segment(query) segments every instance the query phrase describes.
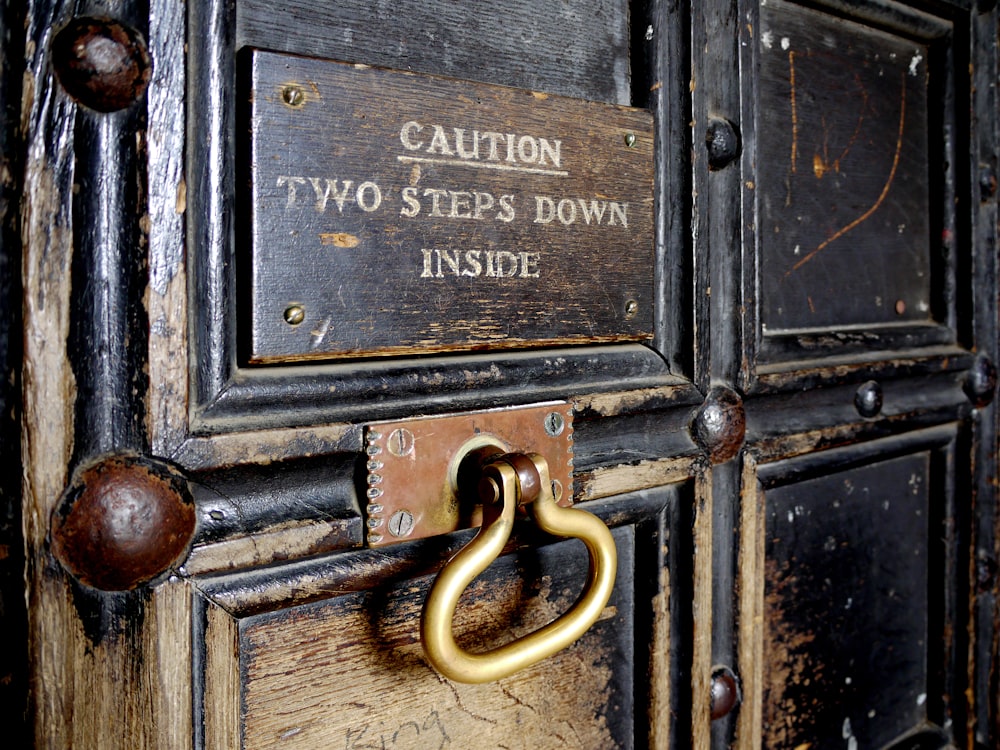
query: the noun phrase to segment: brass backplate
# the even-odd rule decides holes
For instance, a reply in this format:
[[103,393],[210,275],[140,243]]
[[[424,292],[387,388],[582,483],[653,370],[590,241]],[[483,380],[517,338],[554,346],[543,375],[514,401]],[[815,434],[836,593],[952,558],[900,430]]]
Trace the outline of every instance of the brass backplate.
[[572,505],[573,439],[572,408],[567,402],[549,402],[537,405],[472,412],[454,415],[372,423],[365,426],[365,448],[367,456],[366,515],[368,545],[376,547],[411,539],[428,537],[479,525],[481,516],[474,497],[459,497],[459,465],[466,456],[481,449],[541,454],[548,462],[555,495],[560,505]]

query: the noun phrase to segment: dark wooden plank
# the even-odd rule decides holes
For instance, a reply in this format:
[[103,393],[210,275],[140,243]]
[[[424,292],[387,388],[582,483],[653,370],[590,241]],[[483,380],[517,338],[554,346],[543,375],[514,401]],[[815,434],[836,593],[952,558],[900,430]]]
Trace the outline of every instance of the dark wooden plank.
[[652,117],[641,111],[498,87],[255,51],[252,57],[250,173],[253,199],[237,201],[240,208],[252,206],[251,361],[264,361],[414,353],[639,340],[652,338]]
[[[0,3],[0,166],[0,454],[7,469],[0,477],[0,629],[12,643],[25,644],[28,638],[28,617],[24,587],[26,579],[23,524],[21,505],[21,365],[22,353],[21,280],[20,201],[25,157],[19,128],[22,85],[20,66],[24,53],[25,3],[5,0]],[[28,702],[28,650],[22,646],[5,650],[0,657],[0,718],[12,746],[29,746]]]
[[764,745],[770,747],[827,746],[833,738],[840,738],[851,747],[880,747],[931,720],[940,721],[940,686],[928,683],[940,645],[928,643],[933,633],[930,621],[940,615],[937,596],[932,593],[932,568],[940,566],[931,537],[935,512],[931,453],[918,453],[774,488],[767,492],[766,556]]
[[581,2],[545,4],[544,10],[529,0],[486,0],[470,6],[445,0],[397,0],[393,2],[302,0],[282,3],[280,14],[267,0],[241,0],[236,5],[236,44],[352,62],[443,75],[620,104],[630,103],[629,3],[624,0],[585,0]]
[[761,243],[762,323],[767,332],[792,329],[931,322],[936,302],[932,297],[931,231],[942,208],[934,199],[928,119],[928,89],[931,49],[928,45],[873,30],[828,14],[773,0],[762,12],[760,94],[759,186],[762,212]]

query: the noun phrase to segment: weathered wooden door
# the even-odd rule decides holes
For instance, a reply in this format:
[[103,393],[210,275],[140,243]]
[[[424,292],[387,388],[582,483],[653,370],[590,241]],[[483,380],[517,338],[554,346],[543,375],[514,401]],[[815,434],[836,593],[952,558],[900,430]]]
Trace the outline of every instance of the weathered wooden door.
[[[3,681],[10,720],[40,747],[159,748],[994,748],[997,742],[997,196],[997,12],[988,0],[802,0],[592,0],[453,3],[442,0],[31,2],[3,7],[3,271],[4,451],[23,466],[1,480],[8,512],[4,566],[4,622],[29,645]],[[546,456],[556,492],[609,526],[617,553],[615,587],[592,627],[569,648],[506,677],[475,685],[450,680],[431,667],[420,639],[421,608],[442,565],[475,535],[462,455],[487,447]],[[454,623],[460,645],[480,652],[534,631],[572,607],[588,581],[589,553],[582,542],[543,534],[526,515],[499,557],[462,595]],[[16,607],[24,569],[26,612]]]

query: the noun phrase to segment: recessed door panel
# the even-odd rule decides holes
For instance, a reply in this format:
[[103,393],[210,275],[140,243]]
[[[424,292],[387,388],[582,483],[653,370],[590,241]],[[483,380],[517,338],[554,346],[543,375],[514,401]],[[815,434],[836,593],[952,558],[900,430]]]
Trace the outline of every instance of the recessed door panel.
[[764,658],[764,747],[878,748],[931,720],[941,700],[940,687],[929,680],[941,645],[931,623],[941,616],[939,595],[930,593],[936,581],[931,571],[941,564],[932,535],[944,499],[933,492],[932,453],[922,452],[827,474],[766,490]]
[[761,9],[759,175],[762,220],[760,232],[763,328],[771,333],[785,330],[930,322],[932,312],[930,242],[933,185],[929,184],[928,90],[930,51],[928,45],[789,3],[773,0]]

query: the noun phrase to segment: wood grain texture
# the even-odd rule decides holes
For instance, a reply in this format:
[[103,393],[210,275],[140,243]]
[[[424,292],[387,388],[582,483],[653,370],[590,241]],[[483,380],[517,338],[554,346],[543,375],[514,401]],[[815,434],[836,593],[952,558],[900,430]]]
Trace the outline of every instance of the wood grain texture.
[[696,507],[693,532],[694,542],[692,624],[693,622],[691,679],[692,687],[691,733],[693,750],[707,750],[712,746],[710,704],[713,663],[712,643],[713,583],[712,567],[713,519],[714,509],[712,487],[712,470],[704,466],[695,476],[695,499]]
[[320,0],[298,0],[283,4],[283,12],[275,15],[273,6],[261,0],[245,0],[236,5],[236,44],[371,65],[443,75],[566,95],[596,101],[624,104],[631,102],[629,33],[630,7],[626,0],[593,0],[540,7],[529,0],[487,0],[477,3],[474,9],[460,7],[446,0],[407,0],[387,1],[344,0],[334,6]]
[[[633,655],[629,630],[635,607],[630,577],[621,568],[616,591],[597,624],[572,647],[507,679],[484,685],[461,685],[439,677],[424,660],[417,627],[429,578],[243,620],[240,626],[240,664],[245,677],[243,735],[245,748],[292,748],[385,746],[389,748],[490,747],[632,747],[630,690]],[[486,649],[538,628],[573,605],[583,575],[571,561],[583,551],[574,543],[562,543],[537,550],[519,561],[511,557],[501,559],[470,586],[457,610],[455,630],[465,648]],[[614,533],[624,566],[634,565],[634,546],[626,530]]]
[[757,464],[748,451],[743,457],[737,587],[739,592],[738,613],[738,661],[737,672],[740,676],[743,700],[737,721],[736,736],[739,747],[754,750],[762,750],[764,670],[763,650],[764,608],[764,569],[765,499],[756,474]]
[[[204,694],[203,735],[206,750],[243,750],[240,731],[241,709],[241,677],[236,657],[239,651],[238,638],[238,622],[224,610],[209,603],[205,607],[206,620],[204,632]],[[278,692],[284,695],[284,687]]]
[[149,8],[149,55],[156,65],[146,94],[148,121],[145,138],[148,167],[147,221],[144,226],[148,237],[149,276],[146,303],[149,322],[149,362],[148,425],[151,449],[156,456],[169,457],[187,434],[187,302],[188,278],[185,267],[187,191],[184,163],[186,120],[184,108],[176,106],[184,97],[184,88],[187,82],[185,49],[186,17],[182,5],[170,2],[153,2]]

